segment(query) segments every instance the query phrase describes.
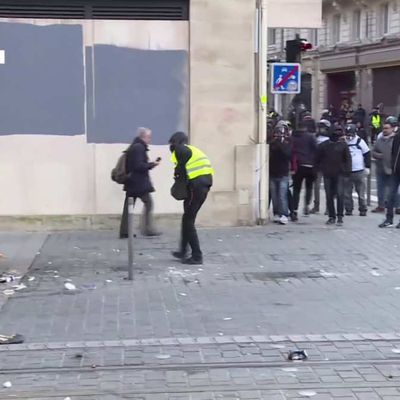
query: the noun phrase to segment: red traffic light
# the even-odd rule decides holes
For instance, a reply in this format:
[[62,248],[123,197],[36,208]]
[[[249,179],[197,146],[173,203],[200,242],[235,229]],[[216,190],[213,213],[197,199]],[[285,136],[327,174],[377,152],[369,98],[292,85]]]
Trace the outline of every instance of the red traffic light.
[[313,49],[313,45],[307,41],[306,40],[302,40],[301,43],[301,51],[306,51],[311,50]]

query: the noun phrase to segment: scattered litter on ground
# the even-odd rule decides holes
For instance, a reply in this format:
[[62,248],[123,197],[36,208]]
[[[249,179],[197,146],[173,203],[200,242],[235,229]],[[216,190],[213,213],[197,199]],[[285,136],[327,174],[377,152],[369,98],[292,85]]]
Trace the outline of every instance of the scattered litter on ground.
[[94,369],[98,366],[96,364],[92,364],[91,367],[93,369]]
[[373,271],[370,271],[371,275],[376,276],[374,277],[379,277],[383,275],[375,270],[371,270]]
[[96,289],[96,285],[94,284],[86,284],[81,286],[85,289],[91,290],[95,290]]
[[13,295],[14,293],[15,295],[15,291],[11,289],[7,289],[3,291],[4,295],[9,296]]
[[48,263],[48,265],[52,265],[53,264],[50,260]]
[[171,356],[167,354],[159,354],[155,356],[157,357],[156,358],[161,360],[166,359],[172,358],[171,357]]
[[71,397],[67,397],[65,398],[63,399],[65,400],[72,400]]
[[180,296],[187,296],[187,294],[185,293],[179,293]]
[[67,282],[71,282],[72,280],[68,278],[64,280]]
[[107,279],[106,282],[108,283],[112,283],[113,281],[109,279]]
[[79,353],[75,354],[74,358],[78,359],[82,359],[83,358],[83,354]]
[[77,250],[81,249],[77,246],[72,247]]
[[19,334],[14,334],[16,335],[0,335],[0,345],[16,344],[20,344],[24,342],[24,340],[25,340],[23,336]]
[[13,289],[17,291],[22,290],[27,288],[27,286],[25,284],[21,283],[21,284],[13,286]]
[[32,276],[28,278],[28,282],[29,280],[30,282],[35,280],[35,278],[36,277]]
[[40,251],[36,253],[36,255],[40,255],[42,253]]
[[9,381],[7,381],[3,383],[3,387],[6,388],[10,388],[12,387],[12,383]]
[[65,289],[70,290],[68,291],[72,291],[76,290],[76,286],[73,284],[69,282],[66,282],[64,285]]
[[219,336],[223,336],[225,334],[223,332],[219,332],[218,334]]
[[262,265],[259,266],[260,269],[264,269],[266,267]]
[[332,277],[336,277],[336,274],[329,272],[325,271],[324,269],[320,269],[319,271],[321,276],[327,278]]
[[396,354],[400,354],[400,348],[394,348],[393,347],[392,352]]
[[400,290],[400,287],[395,287],[394,290]]
[[284,349],[286,346],[285,345],[277,344],[271,344],[270,347],[276,349]]
[[305,390],[303,391],[299,391],[298,394],[304,397],[312,397],[318,394],[314,391]]
[[221,238],[217,239],[218,241],[219,242],[223,242],[223,239],[219,239]]
[[296,368],[282,368],[282,371],[290,373],[296,372],[299,370]]
[[54,275],[54,278],[59,278],[61,276],[57,275]]
[[203,270],[203,268],[198,268],[198,271],[202,272]]
[[4,275],[0,277],[0,283],[9,283],[14,281],[20,278],[13,276],[15,275]]
[[225,321],[229,321],[233,319],[230,317],[226,317],[222,319]]
[[293,361],[302,361],[308,359],[308,356],[305,350],[298,350],[296,351],[290,351],[288,355],[288,360]]

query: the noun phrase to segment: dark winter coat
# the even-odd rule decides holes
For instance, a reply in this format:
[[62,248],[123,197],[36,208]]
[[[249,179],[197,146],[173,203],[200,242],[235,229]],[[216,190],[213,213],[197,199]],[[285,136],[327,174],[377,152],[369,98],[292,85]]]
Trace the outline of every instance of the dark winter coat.
[[352,170],[352,158],[347,144],[343,141],[337,141],[335,142],[331,140],[324,142],[318,146],[316,157],[316,168],[321,171],[324,176],[329,177],[336,177],[342,175],[349,175]]
[[392,150],[392,174],[400,177],[400,133],[397,133],[394,137],[393,141]]
[[317,149],[317,142],[314,135],[307,132],[301,131],[297,131],[292,135],[293,147],[293,156],[296,160],[297,164],[296,166],[297,168],[302,165],[314,166],[315,161],[315,157]]
[[136,138],[127,151],[126,167],[129,177],[123,189],[131,196],[136,198],[155,191],[150,178],[149,171],[156,165],[148,160],[148,147],[140,138]]
[[270,151],[269,164],[269,172],[271,177],[276,178],[280,178],[285,177],[289,175],[289,171],[291,158],[291,144],[287,141],[275,140],[271,141],[269,151]]

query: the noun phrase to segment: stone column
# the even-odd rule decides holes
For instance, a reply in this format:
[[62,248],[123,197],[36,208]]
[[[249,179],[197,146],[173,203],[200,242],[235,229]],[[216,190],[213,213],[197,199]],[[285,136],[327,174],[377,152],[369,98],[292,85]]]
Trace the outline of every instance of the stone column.
[[216,225],[228,225],[251,221],[253,213],[254,182],[255,169],[254,140],[256,136],[256,115],[254,45],[254,21],[256,4],[256,0],[191,0],[190,7],[190,138],[192,144],[202,149],[210,158],[215,169],[215,178],[214,187],[204,209],[200,215],[202,223]]

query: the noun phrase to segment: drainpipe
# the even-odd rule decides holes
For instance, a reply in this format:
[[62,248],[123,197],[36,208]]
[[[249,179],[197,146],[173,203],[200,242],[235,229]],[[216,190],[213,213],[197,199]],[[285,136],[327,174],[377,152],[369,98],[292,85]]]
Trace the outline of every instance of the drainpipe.
[[258,27],[258,56],[259,66],[258,70],[259,74],[258,80],[259,84],[258,90],[259,100],[258,125],[258,139],[259,161],[259,172],[260,176],[259,183],[259,224],[265,224],[268,216],[268,189],[269,185],[267,151],[267,70],[268,33],[267,20],[267,0],[258,0],[258,16],[259,20]]

